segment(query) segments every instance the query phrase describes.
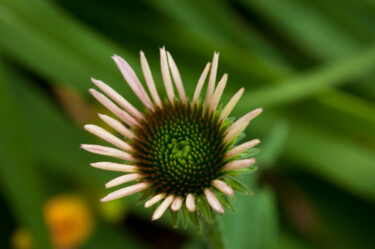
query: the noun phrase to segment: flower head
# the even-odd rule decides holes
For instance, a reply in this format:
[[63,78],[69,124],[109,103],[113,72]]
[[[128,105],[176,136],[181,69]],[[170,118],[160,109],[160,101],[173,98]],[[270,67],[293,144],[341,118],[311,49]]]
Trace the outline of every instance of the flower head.
[[[106,183],[107,188],[131,182],[132,184],[111,193],[101,200],[109,201],[142,191],[146,200],[145,208],[161,203],[154,212],[152,220],[159,219],[169,207],[172,212],[172,217],[176,217],[178,211],[182,209],[185,218],[189,210],[194,215],[210,216],[211,209],[219,213],[224,213],[224,207],[233,208],[227,196],[233,196],[233,191],[245,188],[235,179],[241,171],[255,164],[255,159],[250,157],[249,151],[261,141],[255,139],[237,146],[237,141],[251,120],[262,112],[261,108],[252,111],[234,122],[228,118],[244,91],[244,87],[240,89],[223,108],[218,108],[219,102],[229,77],[225,73],[216,85],[216,78],[219,54],[214,54],[212,65],[208,63],[199,79],[192,100],[186,96],[181,77],[172,56],[162,47],[160,51],[161,70],[167,96],[164,101],[160,98],[145,56],[142,51],[140,54],[143,73],[150,95],[147,92],[135,73],[126,61],[117,55],[113,56],[114,60],[128,84],[146,108],[141,112],[110,87],[101,81],[92,79],[93,83],[109,97],[93,89],[89,89],[93,96],[113,113],[120,121],[106,115],[99,114],[101,119],[124,137],[120,138],[95,125],[86,125],[85,129],[115,146],[118,148],[95,145],[81,145],[87,151],[124,160],[124,163],[104,162],[93,163],[92,167],[127,173]],[[209,73],[209,77],[205,98],[201,98],[202,89]]]

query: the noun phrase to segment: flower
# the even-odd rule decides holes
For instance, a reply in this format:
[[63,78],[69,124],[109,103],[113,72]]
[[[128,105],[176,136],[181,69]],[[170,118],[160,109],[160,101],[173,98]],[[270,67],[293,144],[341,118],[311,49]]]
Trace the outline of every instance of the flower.
[[[85,243],[94,230],[95,223],[93,215],[86,201],[78,196],[67,194],[51,197],[45,204],[43,212],[48,229],[50,234],[53,247],[57,249],[70,248],[78,248]],[[15,249],[28,249],[37,248],[31,232],[25,228],[21,227],[16,229],[12,237],[12,244]]]
[[[261,141],[255,139],[240,145],[235,144],[251,120],[262,112],[262,108],[255,109],[234,122],[228,117],[244,92],[244,88],[240,89],[223,108],[218,108],[228,77],[225,73],[216,86],[216,77],[219,57],[219,53],[214,53],[212,64],[207,63],[198,81],[192,101],[186,96],[181,77],[172,56],[162,47],[160,51],[161,70],[167,97],[164,101],[160,98],[144,53],[140,51],[140,58],[144,76],[151,98],[133,70],[125,60],[116,55],[112,57],[128,84],[145,107],[143,112],[139,111],[123,97],[102,81],[92,79],[93,83],[109,97],[93,89],[89,90],[93,96],[113,113],[121,122],[106,115],[98,114],[102,120],[124,137],[120,138],[96,125],[85,125],[86,130],[114,145],[117,149],[107,146],[83,144],[82,148],[90,152],[125,160],[125,163],[101,162],[91,164],[93,167],[127,173],[106,183],[107,188],[113,187],[130,182],[135,183],[106,195],[101,201],[109,201],[139,192],[144,192],[144,197],[149,198],[145,203],[146,208],[162,202],[153,213],[152,220],[159,219],[167,209],[171,209],[173,218],[181,208],[186,218],[188,212],[209,218],[211,209],[219,213],[224,213],[223,205],[231,210],[231,203],[227,196],[232,196],[235,190],[244,190],[243,185],[235,179],[242,170],[255,164],[255,158],[249,158],[249,151]],[[209,77],[205,99],[200,98],[208,73]],[[176,96],[174,86],[177,90]]]

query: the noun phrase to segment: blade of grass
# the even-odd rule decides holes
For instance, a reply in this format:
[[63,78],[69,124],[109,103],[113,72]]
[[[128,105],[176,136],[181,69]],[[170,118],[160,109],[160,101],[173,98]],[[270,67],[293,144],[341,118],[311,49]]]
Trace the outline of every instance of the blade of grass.
[[46,249],[51,248],[48,232],[44,222],[43,212],[43,202],[42,204],[43,195],[38,173],[36,169],[36,162],[31,150],[31,145],[29,139],[25,130],[24,125],[27,121],[20,111],[21,107],[15,97],[14,91],[10,84],[11,81],[9,77],[4,75],[7,70],[1,62],[0,63],[0,98],[0,116],[3,117],[0,123],[0,178],[5,191],[4,193],[9,202],[16,217],[20,224],[30,230],[36,245],[40,248]]

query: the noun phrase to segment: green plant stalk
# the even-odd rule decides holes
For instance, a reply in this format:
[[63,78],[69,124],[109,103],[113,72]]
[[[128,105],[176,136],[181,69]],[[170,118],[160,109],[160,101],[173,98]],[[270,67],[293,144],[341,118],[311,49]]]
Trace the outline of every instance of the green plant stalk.
[[203,234],[207,243],[209,249],[223,249],[225,248],[224,243],[223,232],[221,219],[218,215],[213,213],[213,223],[208,223],[201,215],[201,223],[203,227]]

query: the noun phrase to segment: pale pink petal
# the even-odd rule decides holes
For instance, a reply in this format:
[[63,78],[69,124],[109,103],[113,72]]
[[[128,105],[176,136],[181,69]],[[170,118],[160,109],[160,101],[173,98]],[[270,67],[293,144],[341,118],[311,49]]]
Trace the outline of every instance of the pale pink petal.
[[154,110],[153,104],[152,103],[147,93],[133,70],[127,62],[122,58],[120,56],[114,55],[112,57],[122,74],[128,84],[141,101],[148,109],[153,110]]
[[249,159],[243,159],[234,161],[229,163],[223,167],[223,171],[226,171],[235,170],[248,167],[254,164],[256,160],[253,158]]
[[110,188],[116,186],[132,181],[140,179],[144,177],[143,175],[136,173],[132,174],[127,174],[116,178],[112,180],[105,184],[106,188]]
[[144,119],[143,115],[131,104],[124,98],[118,93],[102,81],[91,78],[92,82],[98,87],[111,98],[118,104],[125,109],[125,110],[138,119]]
[[211,63],[207,63],[207,64],[204,69],[199,79],[194,93],[193,100],[193,104],[198,102],[199,97],[208,74],[210,67]]
[[137,120],[125,111],[121,109],[105,96],[94,89],[89,89],[89,92],[101,103],[114,114],[127,124],[130,126],[135,126],[139,124]]
[[154,205],[161,200],[165,198],[166,194],[165,193],[161,193],[161,194],[156,195],[149,200],[145,203],[145,208],[147,208]]
[[172,195],[170,196],[168,196],[158,207],[155,211],[152,216],[152,221],[156,220],[160,218],[161,218],[164,213],[172,203],[173,202],[175,197]]
[[160,107],[162,107],[162,103],[158,94],[153,77],[148,63],[146,58],[143,52],[141,51],[140,53],[142,69],[148,88],[155,103]]
[[206,96],[206,105],[211,102],[211,99],[213,95],[215,87],[216,81],[217,68],[218,68],[219,53],[216,53],[215,51],[213,58],[211,70],[210,74],[209,79]]
[[186,102],[186,98],[185,91],[184,89],[182,80],[179,72],[174,60],[169,52],[167,52],[168,61],[169,65],[172,75],[174,81],[180,98],[181,102],[185,104]]
[[228,130],[224,137],[223,141],[226,143],[228,143],[234,138],[242,132],[249,124],[249,122],[247,122],[244,120],[240,123],[236,124],[236,126],[233,126],[232,129]]
[[244,129],[248,126],[249,122],[260,114],[263,110],[262,108],[258,108],[248,113],[239,119],[230,126],[227,130],[224,139],[225,142],[229,142],[231,140],[236,136]]
[[138,172],[138,167],[131,165],[122,164],[118,163],[108,162],[99,162],[95,163],[91,163],[90,165],[93,167],[105,170],[114,171],[131,173],[135,173]]
[[107,131],[100,127],[95,125],[92,125],[88,124],[90,125],[85,125],[84,128],[91,133],[114,145],[126,151],[133,151],[133,149],[131,146]]
[[212,191],[208,189],[206,189],[205,188],[204,193],[206,197],[207,201],[212,208],[214,210],[219,213],[224,213],[224,210],[221,204],[216,197]]
[[139,183],[123,188],[109,194],[100,200],[103,202],[111,201],[112,200],[122,198],[122,197],[130,195],[146,189],[149,187],[149,183],[141,182],[143,183]]
[[170,74],[167,58],[165,48],[163,47],[164,48],[160,48],[160,58],[161,68],[163,80],[166,90],[169,101],[173,104],[175,95],[174,96],[174,91]]
[[82,148],[89,152],[102,155],[109,156],[125,160],[129,161],[133,161],[135,160],[133,156],[123,151],[116,149],[108,147],[98,145],[82,144],[81,147]]
[[195,201],[195,200],[194,196],[190,193],[189,193],[186,198],[186,209],[187,207],[188,211],[193,212],[196,210]]
[[216,180],[218,179],[212,181],[212,185],[225,194],[232,196],[234,193],[233,189],[224,182],[220,180]]
[[106,115],[102,114],[98,114],[100,118],[115,130],[127,138],[131,140],[132,140],[137,137],[127,128],[120,122]]
[[175,212],[179,210],[181,208],[183,200],[182,197],[177,197],[173,202],[171,208],[171,210]]
[[219,122],[221,122],[225,121],[237,103],[241,97],[244,91],[244,88],[241,88],[231,99],[227,104],[223,110],[221,114]]
[[260,143],[260,140],[258,139],[254,139],[250,141],[237,146],[232,149],[226,154],[226,158],[230,158],[237,155],[254,147]]
[[228,76],[227,74],[224,74],[221,80],[220,80],[211,100],[210,107],[211,111],[214,112],[215,112],[220,100],[225,87],[227,82]]

